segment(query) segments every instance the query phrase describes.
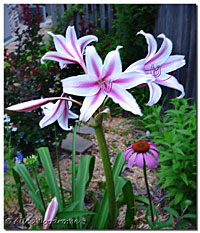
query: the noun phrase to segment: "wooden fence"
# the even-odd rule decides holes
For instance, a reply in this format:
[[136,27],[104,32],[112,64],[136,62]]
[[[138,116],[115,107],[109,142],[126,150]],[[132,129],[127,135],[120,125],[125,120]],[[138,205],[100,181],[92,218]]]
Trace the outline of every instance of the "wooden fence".
[[[197,37],[197,6],[194,4],[163,4],[160,8],[158,13],[158,17],[156,21],[154,33],[155,36],[163,32],[167,37],[171,39],[173,43],[173,49],[172,54],[179,54],[185,55],[186,65],[179,70],[177,70],[174,76],[178,79],[180,83],[184,85],[186,95],[184,96],[187,98],[192,97],[196,102],[197,98]],[[179,93],[173,90],[175,89],[164,88],[164,94],[168,94],[168,98],[176,97]]]
[[[155,23],[155,27],[154,34],[156,36],[161,33],[163,33],[173,41],[173,50],[172,54],[180,54],[185,55],[186,65],[181,69],[176,71],[175,76],[184,87],[185,88],[186,98],[191,97],[196,101],[197,89],[197,21],[197,6],[194,4],[161,4],[160,8],[158,12],[158,17]],[[104,28],[106,32],[110,32],[112,29],[112,21],[114,17],[114,4],[83,4],[84,10],[86,14],[85,25],[88,25],[89,20],[93,21],[95,25],[99,27]],[[63,17],[65,9],[70,9],[70,4],[49,4],[45,6],[47,10],[52,17],[53,27],[57,27],[57,18],[58,12]],[[166,88],[162,87],[164,94],[163,96],[168,95],[168,99],[178,96],[180,92],[173,90],[175,89]],[[79,28],[78,22],[80,21],[80,16],[78,13],[75,20],[70,22],[71,26],[72,24]],[[163,41],[158,39],[157,41]]]
[[[106,32],[111,32],[112,30],[113,10],[114,10],[113,5],[114,4],[83,4],[85,16],[85,22],[84,26],[88,25],[89,21],[92,21],[94,25],[95,25],[101,28],[105,29]],[[58,13],[61,17],[61,21],[62,20],[65,10],[70,8],[71,4],[48,4],[50,5],[46,5],[47,11],[52,17],[52,21],[53,27],[57,27],[57,19]],[[75,18],[74,19],[70,21],[69,25],[75,25],[76,29],[80,27],[78,23],[79,23],[81,18],[80,14],[76,14]],[[79,33],[77,29],[77,31],[78,35]]]

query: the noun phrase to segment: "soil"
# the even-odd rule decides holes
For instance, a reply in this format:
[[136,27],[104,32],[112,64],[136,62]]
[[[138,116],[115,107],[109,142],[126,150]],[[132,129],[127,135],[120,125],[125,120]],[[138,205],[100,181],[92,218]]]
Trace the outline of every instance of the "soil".
[[[126,122],[123,124],[124,119],[121,115],[116,118],[111,119],[105,119],[103,124],[104,126],[105,135],[109,150],[110,159],[113,166],[116,156],[116,152],[120,151],[124,152],[127,147],[126,143],[131,140],[136,139],[139,132],[145,135],[145,131],[134,128],[126,134],[124,133],[130,126],[134,126],[135,122]],[[105,182],[104,172],[97,141],[95,135],[86,135],[84,136],[93,141],[93,146],[83,154],[76,154],[76,163],[78,163],[81,155],[90,155],[95,156],[95,166],[92,179],[88,188],[88,190],[94,191],[98,195],[100,195],[100,188],[97,182]],[[169,214],[162,208],[168,205],[168,201],[163,197],[167,192],[158,190],[156,185],[157,177],[152,175],[158,172],[159,165],[158,163],[157,167],[151,170],[147,170],[147,174],[151,196],[159,216],[159,220],[162,221],[167,220]],[[134,195],[147,197],[143,174],[143,170],[135,166],[129,170],[126,163],[123,169],[121,175],[131,180]],[[17,201],[17,199],[12,198],[5,207],[5,213],[4,217],[7,222],[6,229],[25,229],[24,225],[18,221],[22,218]],[[71,182],[68,181],[71,176],[69,169],[71,165],[71,152],[67,152],[59,149],[60,163],[59,161],[63,188],[67,190],[71,189]],[[23,200],[26,218],[31,220],[34,225],[41,216],[40,213],[33,203],[27,192],[27,188],[23,188]],[[133,223],[130,229],[137,230],[146,230],[150,228],[145,219],[145,212],[142,208],[138,209]],[[115,229],[122,229],[125,222],[126,205],[123,205],[120,209]],[[86,208],[90,210],[93,206],[93,202],[88,195],[85,199]],[[56,176],[58,179],[55,151],[51,151],[51,153],[55,170]],[[135,205],[142,205],[143,203],[135,201]],[[65,194],[70,198],[70,192],[65,191]],[[42,172],[43,168],[39,168],[37,172]],[[150,140],[147,136],[144,140]],[[188,229],[194,229],[191,225]]]

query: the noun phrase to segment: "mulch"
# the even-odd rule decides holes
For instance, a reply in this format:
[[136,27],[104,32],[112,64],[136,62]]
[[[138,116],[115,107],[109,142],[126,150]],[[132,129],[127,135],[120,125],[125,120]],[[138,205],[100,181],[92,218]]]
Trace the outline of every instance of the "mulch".
[[[105,119],[103,123],[106,139],[108,146],[111,163],[113,164],[116,156],[116,152],[120,151],[124,152],[127,146],[126,142],[137,138],[137,133],[138,129],[134,128],[126,134],[124,133],[129,126],[134,126],[134,122],[126,122],[122,124],[124,118],[119,116],[117,118],[109,119]],[[94,191],[99,196],[101,192],[98,182],[105,182],[104,172],[98,145],[95,135],[86,135],[85,137],[91,139],[94,145],[83,154],[76,154],[76,163],[78,163],[81,155],[90,155],[95,156],[95,165],[93,175],[88,190]],[[166,190],[159,190],[156,185],[157,177],[152,175],[158,172],[159,166],[151,170],[147,170],[147,174],[152,201],[155,206],[159,216],[159,221],[163,221],[168,219],[168,213],[162,208],[168,205],[168,201],[164,196],[166,194]],[[129,170],[126,163],[121,174],[121,176],[125,177],[131,181],[134,195],[147,197],[143,174],[143,170],[135,166]],[[20,223],[21,215],[18,205],[17,199],[11,198],[5,207],[5,212],[4,217],[7,222],[6,229],[25,229],[24,224]],[[71,165],[71,153],[59,149],[61,175],[63,188],[67,190],[71,189],[71,182],[68,181],[71,176],[69,169]],[[26,218],[30,221],[30,225],[35,224],[42,218],[39,211],[34,205],[25,188],[23,190],[23,200]],[[133,230],[146,230],[150,228],[145,219],[145,211],[142,209],[137,209],[137,213],[131,228]],[[125,222],[126,205],[123,205],[120,209],[115,229],[122,229]],[[87,209],[89,210],[93,208],[93,203],[89,196],[86,196],[85,200]],[[58,178],[58,174],[56,162],[55,151],[51,151],[52,157],[56,175]],[[70,197],[70,192],[65,191],[65,194]],[[37,172],[42,172],[43,168],[39,168]],[[139,205],[143,204],[136,201],[135,204]],[[189,229],[194,229],[191,225]],[[143,131],[143,132],[145,136],[145,131]]]

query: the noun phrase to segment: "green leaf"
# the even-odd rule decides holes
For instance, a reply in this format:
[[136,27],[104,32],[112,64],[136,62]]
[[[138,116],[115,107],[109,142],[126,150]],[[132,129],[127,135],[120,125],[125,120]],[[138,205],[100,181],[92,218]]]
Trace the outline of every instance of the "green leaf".
[[187,175],[185,173],[181,173],[181,175],[180,176],[187,186],[188,186],[188,182]]
[[40,159],[45,171],[47,181],[51,195],[51,198],[53,198],[56,196],[58,203],[58,207],[59,211],[62,211],[63,207],[60,195],[60,190],[59,190],[55,174],[49,151],[50,150],[46,147],[42,147],[37,149],[36,148],[36,153],[39,155]]
[[183,195],[183,193],[177,193],[174,200],[175,205],[179,203],[182,199]]
[[[126,215],[125,219],[125,223],[123,228],[126,229],[130,229],[131,225],[132,225],[135,213],[135,211],[132,207],[134,206],[134,198],[132,185],[130,181],[128,179],[127,181],[123,188],[123,192],[125,199],[125,201],[127,205]],[[124,177],[123,179],[125,179]]]
[[[13,169],[12,168],[13,176],[13,177],[16,183],[17,193],[18,201],[20,209],[21,215],[22,213],[22,218],[25,219],[25,215],[24,210],[22,198],[21,185],[20,177],[19,176],[17,172]],[[28,229],[29,225],[28,224],[25,220],[25,224]]]
[[143,196],[134,196],[135,200],[142,202],[148,205],[149,205],[149,199]]
[[34,194],[30,197],[34,196],[33,203],[34,201],[34,203],[43,215],[44,213],[43,205],[42,203],[40,195],[39,195],[37,187],[33,181],[29,173],[24,164],[17,164],[13,169],[22,177],[29,190],[29,195],[31,191],[32,194]]
[[78,171],[76,180],[75,191],[75,201],[79,201],[79,203],[77,206],[77,210],[83,210],[84,208],[84,201],[86,190],[92,177],[95,161],[95,157],[93,156],[87,155],[83,155],[85,156],[81,156],[80,159]]

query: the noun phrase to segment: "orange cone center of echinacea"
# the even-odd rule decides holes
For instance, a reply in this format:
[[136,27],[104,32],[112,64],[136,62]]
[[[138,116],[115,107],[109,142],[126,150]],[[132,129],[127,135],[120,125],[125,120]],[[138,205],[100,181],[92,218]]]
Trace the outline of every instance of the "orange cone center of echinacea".
[[135,150],[137,152],[147,152],[149,148],[149,146],[148,142],[144,141],[139,141],[135,143],[132,145],[133,150]]

